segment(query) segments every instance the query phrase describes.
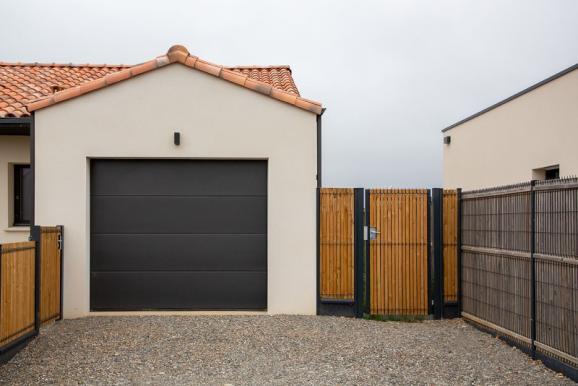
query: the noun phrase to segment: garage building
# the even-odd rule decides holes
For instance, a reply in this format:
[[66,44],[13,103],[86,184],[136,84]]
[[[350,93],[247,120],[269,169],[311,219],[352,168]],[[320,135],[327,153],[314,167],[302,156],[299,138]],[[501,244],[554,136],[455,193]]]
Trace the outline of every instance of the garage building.
[[320,104],[300,97],[287,67],[285,72],[262,70],[255,76],[253,67],[227,68],[206,62],[190,54],[183,46],[173,46],[166,54],[136,66],[122,67],[106,75],[51,94],[26,105],[31,114],[31,166],[34,184],[33,223],[43,225],[61,224],[65,228],[63,302],[64,316],[68,318],[104,311],[159,310],[254,310],[277,314],[314,314],[316,310],[316,189],[320,183],[320,123],[323,110]]

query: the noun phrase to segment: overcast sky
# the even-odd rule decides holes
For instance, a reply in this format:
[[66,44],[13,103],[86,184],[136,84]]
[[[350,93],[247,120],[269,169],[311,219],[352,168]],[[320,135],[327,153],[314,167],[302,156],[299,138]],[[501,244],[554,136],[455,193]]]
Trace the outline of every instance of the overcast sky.
[[184,44],[192,54],[222,65],[289,64],[302,96],[322,102],[327,109],[323,119],[323,150],[324,186],[397,187],[441,186],[442,140],[441,129],[565,68],[578,62],[578,0],[510,0],[334,1],[294,0],[196,1],[146,0],[51,1],[1,0],[0,61],[99,63],[138,63],[162,54],[173,44]]

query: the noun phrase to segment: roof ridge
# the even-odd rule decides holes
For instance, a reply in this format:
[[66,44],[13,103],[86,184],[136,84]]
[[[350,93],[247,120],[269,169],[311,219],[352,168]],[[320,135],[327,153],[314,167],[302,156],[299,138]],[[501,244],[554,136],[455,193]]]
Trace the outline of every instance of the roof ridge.
[[[129,68],[137,66],[143,63],[131,64],[111,64],[103,63],[105,64],[79,63],[56,63],[34,62],[14,62],[0,61],[0,66],[24,66],[29,67],[33,66],[46,67],[97,67],[120,68]],[[224,68],[231,69],[286,69],[291,71],[290,65],[234,65],[232,66],[223,66]]]
[[290,65],[263,65],[265,66],[257,65],[239,65],[237,66],[225,66],[225,68],[233,69],[231,68],[240,69],[286,69],[291,70]]
[[124,69],[84,83],[77,86],[60,91],[48,96],[37,99],[27,104],[27,109],[31,112],[108,86],[173,63],[179,63],[188,67],[214,76],[278,100],[319,115],[324,112],[321,103],[303,98],[281,89],[274,87],[270,84],[262,81],[253,79],[230,68],[208,62],[190,54],[184,46],[177,46],[170,47],[167,53],[135,66]]
[[94,64],[88,63],[84,64],[66,63],[51,63],[29,62],[10,62],[0,61],[0,66],[21,67],[86,67],[97,68],[101,67],[108,68],[128,68],[133,67],[137,65],[117,64]]

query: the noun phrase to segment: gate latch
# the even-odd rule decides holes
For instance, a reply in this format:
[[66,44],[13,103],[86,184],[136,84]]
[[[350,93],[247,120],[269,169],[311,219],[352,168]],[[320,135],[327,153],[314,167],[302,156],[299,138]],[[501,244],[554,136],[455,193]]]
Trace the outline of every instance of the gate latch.
[[372,227],[364,226],[364,240],[368,240],[368,229],[369,231],[369,240],[374,240],[376,239],[378,234],[380,234],[376,227]]
[[62,234],[58,234],[57,242],[58,248],[58,250],[62,251],[62,242],[63,242],[62,238]]

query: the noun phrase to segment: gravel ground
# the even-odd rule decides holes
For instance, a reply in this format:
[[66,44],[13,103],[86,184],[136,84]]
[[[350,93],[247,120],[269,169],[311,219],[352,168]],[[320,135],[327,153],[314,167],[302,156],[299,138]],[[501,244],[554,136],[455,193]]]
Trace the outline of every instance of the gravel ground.
[[44,329],[38,337],[8,363],[0,367],[0,383],[24,385],[33,384],[234,384],[300,384],[322,385],[349,384],[514,384],[535,385],[573,384],[570,380],[545,368],[540,362],[534,362],[521,352],[459,320],[412,323],[384,322],[332,317],[276,316],[146,316],[142,317],[94,317],[62,321]]

